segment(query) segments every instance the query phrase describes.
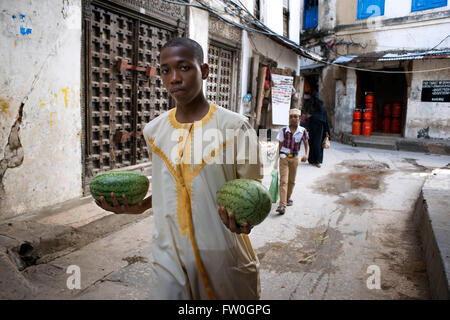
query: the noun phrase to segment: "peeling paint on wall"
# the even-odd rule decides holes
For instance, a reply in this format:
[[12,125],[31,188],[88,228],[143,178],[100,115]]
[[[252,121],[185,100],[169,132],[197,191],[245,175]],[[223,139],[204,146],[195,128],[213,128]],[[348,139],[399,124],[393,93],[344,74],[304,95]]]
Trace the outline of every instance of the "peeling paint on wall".
[[429,134],[429,130],[430,128],[429,127],[421,129],[418,131],[417,138],[424,138],[428,139],[430,138]]
[[68,16],[69,5],[69,1],[67,0],[63,0],[63,6],[61,10],[62,15],[65,20]]
[[24,156],[24,152],[20,140],[19,132],[20,130],[20,125],[22,122],[24,103],[22,103],[19,109],[17,117],[15,122],[11,129],[7,144],[5,148],[4,155],[3,159],[0,160],[0,208],[2,202],[5,198],[5,191],[3,183],[3,178],[7,169],[10,168],[15,168],[19,166],[23,163]]
[[2,15],[5,25],[5,29],[10,36],[17,37],[21,36],[25,37],[29,37],[32,33],[32,22],[30,17],[24,14],[19,12],[11,13],[6,10],[2,10]]
[[0,98],[0,112],[2,117],[4,117],[7,112],[9,108],[9,103],[5,100]]

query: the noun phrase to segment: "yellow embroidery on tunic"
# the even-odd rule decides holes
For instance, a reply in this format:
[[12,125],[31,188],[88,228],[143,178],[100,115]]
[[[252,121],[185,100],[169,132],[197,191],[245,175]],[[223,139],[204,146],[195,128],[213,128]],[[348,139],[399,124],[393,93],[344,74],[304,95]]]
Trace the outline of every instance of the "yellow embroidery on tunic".
[[[208,113],[203,117],[201,121],[197,121],[200,123],[196,125],[196,128],[200,127],[204,125],[211,120],[214,114],[217,109],[217,105],[215,104],[210,104]],[[169,112],[169,123],[176,129],[180,129],[183,125],[184,124],[177,121],[175,116],[176,112],[176,108],[174,108],[167,112]]]

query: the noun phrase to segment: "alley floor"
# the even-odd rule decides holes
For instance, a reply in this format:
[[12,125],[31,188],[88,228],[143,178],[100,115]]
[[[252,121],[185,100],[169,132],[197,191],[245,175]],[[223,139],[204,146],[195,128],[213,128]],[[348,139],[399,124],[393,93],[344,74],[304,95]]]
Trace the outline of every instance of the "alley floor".
[[[415,204],[423,184],[432,169],[444,167],[450,163],[449,156],[350,147],[332,142],[331,148],[325,151],[323,167],[318,168],[305,163],[300,163],[293,196],[294,204],[281,216],[275,212],[276,203],[267,219],[251,231],[250,238],[255,251],[260,259],[261,275],[261,298],[290,300],[307,299],[429,299],[428,279],[417,232],[412,221]],[[22,271],[32,292],[32,296],[25,294],[23,298],[55,299],[147,299],[151,288],[151,253],[150,244],[153,225],[153,215],[149,216],[107,236],[49,262],[32,266]],[[81,280],[80,289],[68,289],[71,275],[70,265],[79,268]],[[263,183],[269,187],[271,167],[267,166]]]

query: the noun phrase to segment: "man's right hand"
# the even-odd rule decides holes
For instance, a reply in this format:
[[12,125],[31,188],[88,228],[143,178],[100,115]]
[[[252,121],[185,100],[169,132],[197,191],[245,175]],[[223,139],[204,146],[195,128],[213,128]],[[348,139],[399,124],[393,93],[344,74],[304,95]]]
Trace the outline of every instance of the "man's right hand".
[[128,204],[128,200],[124,194],[122,196],[123,204],[121,205],[118,201],[114,193],[112,191],[111,196],[113,205],[108,204],[103,196],[100,197],[100,201],[96,200],[95,201],[96,204],[103,209],[117,214],[140,214],[144,212],[152,207],[152,195],[137,204],[131,205]]

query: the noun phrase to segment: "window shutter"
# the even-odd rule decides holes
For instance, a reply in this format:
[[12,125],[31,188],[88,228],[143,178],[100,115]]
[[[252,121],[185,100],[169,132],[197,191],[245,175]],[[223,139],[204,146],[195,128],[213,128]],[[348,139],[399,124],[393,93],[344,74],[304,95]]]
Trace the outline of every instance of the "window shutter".
[[412,0],[412,8],[411,10],[412,12],[425,10],[437,8],[447,6],[448,2],[448,0]]

